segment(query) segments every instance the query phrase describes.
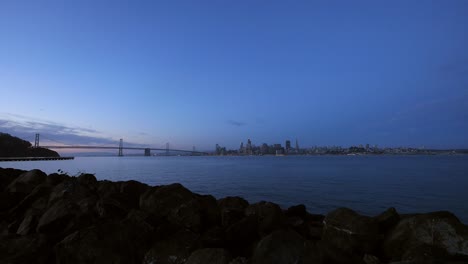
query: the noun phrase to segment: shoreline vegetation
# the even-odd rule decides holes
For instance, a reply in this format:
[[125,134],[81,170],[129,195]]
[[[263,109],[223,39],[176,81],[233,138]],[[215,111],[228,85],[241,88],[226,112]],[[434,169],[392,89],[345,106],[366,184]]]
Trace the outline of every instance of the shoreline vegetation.
[[444,263],[468,263],[468,226],[460,222],[454,214],[445,211],[413,214],[400,214],[392,207],[376,216],[365,216],[347,208],[339,208],[324,215],[309,213],[303,204],[284,209],[271,202],[250,203],[241,197],[228,197],[217,199],[210,195],[202,195],[194,193],[177,183],[159,186],[151,186],[135,181],[114,182],[105,180],[99,181],[91,174],[83,174],[73,177],[61,172],[48,175],[39,170],[28,171],[0,168],[0,263],[141,263],[194,264],[209,263],[220,264],[307,263],[368,264],[391,263],[395,264]]

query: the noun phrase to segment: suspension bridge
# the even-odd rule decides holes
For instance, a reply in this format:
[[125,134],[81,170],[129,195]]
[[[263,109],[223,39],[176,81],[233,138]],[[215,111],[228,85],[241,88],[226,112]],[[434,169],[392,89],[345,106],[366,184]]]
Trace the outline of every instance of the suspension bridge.
[[152,156],[152,151],[161,151],[168,156],[172,153],[179,153],[191,155],[208,155],[208,153],[195,150],[194,146],[192,150],[174,149],[169,148],[169,143],[166,143],[166,148],[142,147],[125,147],[123,143],[123,139],[120,139],[119,146],[106,146],[84,145],[69,145],[59,142],[55,140],[47,139],[63,145],[40,145],[40,134],[35,134],[35,142],[34,147],[37,148],[42,147],[40,148],[55,149],[87,149],[94,150],[98,149],[105,150],[118,150],[118,156],[124,156],[124,150],[140,150],[144,151],[144,156]]

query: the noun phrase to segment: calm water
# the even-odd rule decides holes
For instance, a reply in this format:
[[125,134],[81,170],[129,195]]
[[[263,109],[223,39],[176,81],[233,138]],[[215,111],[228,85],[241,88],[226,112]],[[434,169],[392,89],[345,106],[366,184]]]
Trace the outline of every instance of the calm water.
[[468,155],[463,156],[320,156],[278,157],[101,157],[80,157],[70,161],[2,162],[0,166],[27,169],[37,168],[49,173],[55,172],[60,169],[74,175],[80,172],[95,173],[97,178],[117,181],[133,179],[152,185],[158,185],[179,182],[195,192],[205,194],[211,194],[218,198],[229,196],[241,196],[252,202],[267,200],[277,203],[283,207],[303,203],[311,213],[325,213],[338,207],[345,206],[369,215],[374,215],[392,206],[402,213],[448,210],[454,212],[464,223],[468,223],[468,206],[464,203],[468,202]]

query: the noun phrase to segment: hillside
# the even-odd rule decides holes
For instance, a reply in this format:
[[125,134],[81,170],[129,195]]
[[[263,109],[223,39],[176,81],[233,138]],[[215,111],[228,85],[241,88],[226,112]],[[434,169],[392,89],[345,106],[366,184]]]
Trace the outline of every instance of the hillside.
[[31,143],[27,141],[21,139],[10,135],[11,134],[1,133],[0,131],[0,157],[59,157],[60,155],[56,152],[48,149],[42,148],[33,148]]

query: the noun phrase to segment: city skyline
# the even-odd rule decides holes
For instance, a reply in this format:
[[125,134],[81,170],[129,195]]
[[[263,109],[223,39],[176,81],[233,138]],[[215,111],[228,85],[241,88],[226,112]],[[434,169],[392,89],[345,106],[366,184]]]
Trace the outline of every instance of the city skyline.
[[145,1],[129,4],[123,1],[64,2],[60,1],[7,1],[0,2],[0,35],[7,36],[0,46],[0,131],[32,141],[36,132],[64,143],[117,144],[120,137],[129,144],[163,146],[167,143],[181,149],[211,150],[216,143],[231,149],[239,148],[239,142],[249,138],[254,142],[283,143],[289,137],[294,148],[296,137],[302,146],[349,146],[368,143],[383,146],[398,146],[438,148],[468,148],[468,37],[466,33],[468,2],[461,0],[420,3],[404,1],[381,2],[363,1],[332,3],[328,1],[269,2],[161,2]]

